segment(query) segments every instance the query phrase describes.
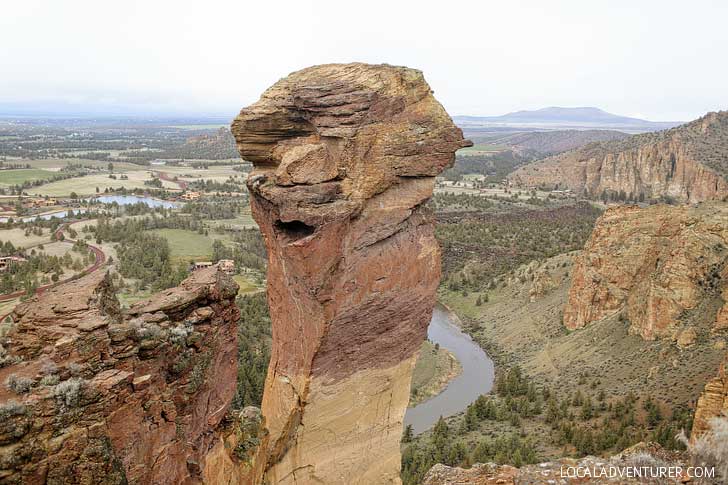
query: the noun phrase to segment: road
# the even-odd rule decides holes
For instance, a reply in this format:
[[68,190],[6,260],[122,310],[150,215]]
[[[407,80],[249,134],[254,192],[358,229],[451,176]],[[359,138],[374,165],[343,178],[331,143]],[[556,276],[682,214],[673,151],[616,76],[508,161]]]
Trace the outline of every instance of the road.
[[154,172],[161,180],[166,181],[177,184],[178,185],[180,189],[185,190],[187,189],[187,183],[181,180],[174,180],[174,177],[169,177],[171,176],[167,173],[159,171],[155,171],[157,172]]
[[[94,263],[77,274],[63,280],[38,287],[35,292],[36,295],[41,295],[47,290],[58,285],[69,282],[91,273],[99,269],[106,261],[106,256],[101,249],[95,246],[88,244],[88,248],[95,254],[95,259]],[[7,294],[0,295],[0,302],[11,300],[23,296],[26,292],[22,290]],[[54,235],[57,241],[59,237],[68,226],[65,222],[55,231]],[[73,244],[77,241],[65,238],[62,242]],[[2,322],[10,313],[0,316],[0,322]],[[77,222],[84,222],[83,220]]]

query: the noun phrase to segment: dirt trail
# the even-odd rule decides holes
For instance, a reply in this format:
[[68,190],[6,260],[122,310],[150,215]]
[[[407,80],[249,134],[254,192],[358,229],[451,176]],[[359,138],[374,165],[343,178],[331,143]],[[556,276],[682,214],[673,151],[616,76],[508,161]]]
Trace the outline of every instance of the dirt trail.
[[159,171],[155,171],[154,173],[162,180],[177,184],[181,190],[186,190],[188,183],[178,179],[179,180],[174,180],[174,177],[169,177],[171,176],[167,173]]

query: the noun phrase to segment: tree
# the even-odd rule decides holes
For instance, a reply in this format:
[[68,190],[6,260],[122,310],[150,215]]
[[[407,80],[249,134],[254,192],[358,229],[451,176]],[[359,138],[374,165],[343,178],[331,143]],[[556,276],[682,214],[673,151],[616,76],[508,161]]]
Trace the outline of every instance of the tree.
[[412,425],[408,424],[405,428],[402,440],[403,443],[408,443],[412,441],[413,437],[413,430]]
[[114,168],[114,164],[111,162],[109,162],[107,166],[107,167],[109,171],[109,172],[113,172]]

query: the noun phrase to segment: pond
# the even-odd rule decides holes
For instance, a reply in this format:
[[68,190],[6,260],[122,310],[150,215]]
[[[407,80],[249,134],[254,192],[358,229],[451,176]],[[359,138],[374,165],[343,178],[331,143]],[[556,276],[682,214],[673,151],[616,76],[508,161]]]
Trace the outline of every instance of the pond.
[[180,204],[173,202],[158,199],[150,197],[137,196],[133,195],[103,195],[90,200],[105,204],[111,204],[115,202],[119,205],[132,205],[140,202],[144,203],[150,207],[179,208]]
[[[59,211],[52,212],[38,215],[31,216],[27,216],[20,218],[12,218],[15,221],[29,222],[40,219],[49,220],[54,217],[57,218],[63,218],[81,214],[87,211],[87,209],[80,208],[78,209],[74,209]],[[6,223],[10,218],[6,217],[0,217],[0,223]]]

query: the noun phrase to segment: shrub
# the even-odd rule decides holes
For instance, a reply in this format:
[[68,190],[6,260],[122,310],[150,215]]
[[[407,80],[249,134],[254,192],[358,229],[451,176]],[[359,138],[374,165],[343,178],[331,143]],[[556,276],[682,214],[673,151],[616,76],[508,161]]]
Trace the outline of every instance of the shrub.
[[48,387],[53,386],[59,383],[59,377],[56,375],[51,374],[44,376],[40,381],[40,385]]
[[171,343],[180,345],[184,343],[192,330],[192,326],[182,325],[183,326],[174,327],[170,329],[169,339],[170,338]]
[[697,438],[693,444],[689,443],[683,432],[679,437],[686,445],[693,461],[696,466],[711,466],[715,467],[716,477],[724,480],[728,480],[728,414],[723,414],[722,416],[714,418],[710,420],[710,430]]
[[0,368],[7,366],[13,365],[21,360],[18,356],[9,356],[6,349],[0,344]]
[[52,391],[52,394],[56,399],[59,405],[63,410],[73,408],[79,405],[82,392],[85,381],[82,379],[74,377],[55,385]]
[[4,403],[0,404],[0,421],[3,421],[11,417],[26,414],[27,409],[24,405],[12,400]]
[[28,378],[11,374],[6,380],[6,387],[14,392],[18,394],[23,394],[29,392],[34,382],[33,380]]

